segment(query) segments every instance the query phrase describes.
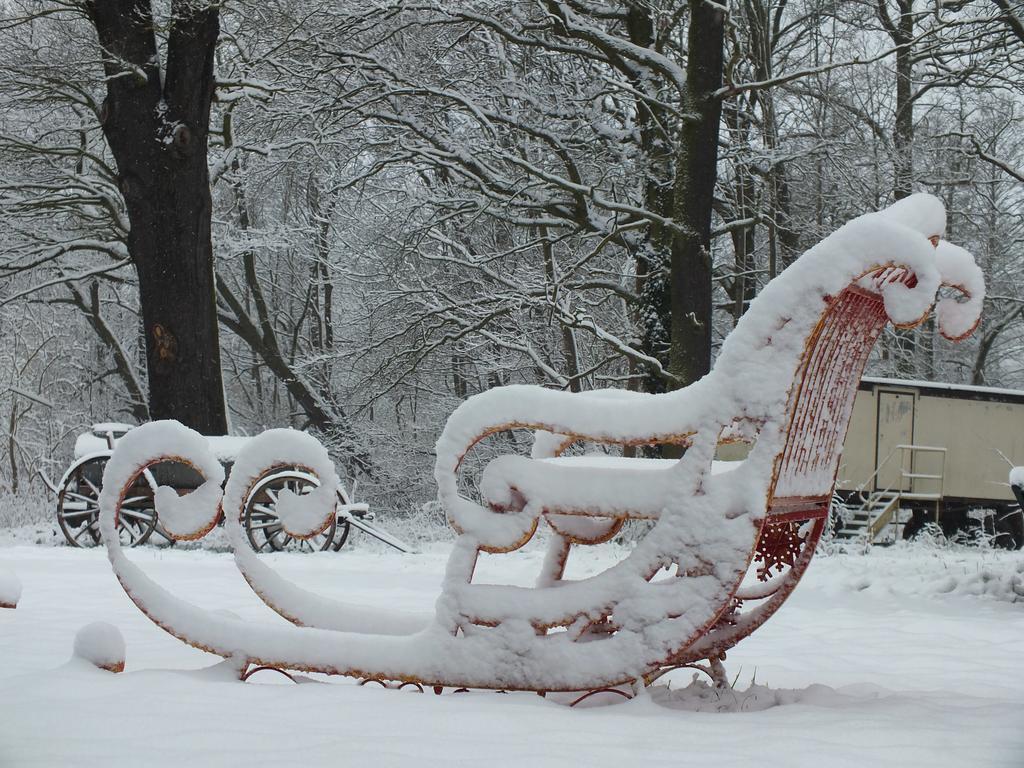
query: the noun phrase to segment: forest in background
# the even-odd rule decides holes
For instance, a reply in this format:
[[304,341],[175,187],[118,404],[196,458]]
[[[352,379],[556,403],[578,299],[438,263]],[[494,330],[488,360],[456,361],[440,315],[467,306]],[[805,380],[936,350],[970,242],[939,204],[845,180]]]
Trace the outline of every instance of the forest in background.
[[[692,3],[648,2],[253,2],[226,1],[220,11],[208,153],[223,382],[232,432],[244,435],[283,425],[314,429],[371,503],[409,512],[433,498],[432,447],[445,418],[463,398],[499,384],[534,383],[573,390],[613,387],[660,390],[680,383],[670,368],[663,285],[671,278],[664,234],[675,226],[674,182],[691,158],[678,151],[689,115],[678,97]],[[761,287],[804,250],[847,220],[917,190],[941,196],[949,212],[947,238],[971,250],[986,273],[989,289],[981,331],[963,345],[943,343],[930,325],[885,336],[869,366],[870,374],[1024,388],[1024,11],[1008,0],[735,0],[728,9],[712,241],[712,349],[716,349]],[[102,127],[104,68],[94,31],[78,2],[0,2],[0,374],[0,486],[17,491],[35,483],[35,468],[61,473],[76,435],[95,421],[147,419],[146,362],[123,190]],[[169,19],[170,4],[153,3],[155,20]]]

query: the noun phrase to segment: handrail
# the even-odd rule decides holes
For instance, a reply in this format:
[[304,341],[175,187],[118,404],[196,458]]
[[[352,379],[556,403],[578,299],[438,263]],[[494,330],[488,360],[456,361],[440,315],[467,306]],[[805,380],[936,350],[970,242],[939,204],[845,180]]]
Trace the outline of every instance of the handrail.
[[[853,492],[860,496],[863,499],[864,490],[874,481],[881,470],[889,461],[895,453],[901,446],[898,446],[893,448],[883,461],[879,462],[874,472],[863,482],[856,487]],[[884,493],[891,492],[888,488]]]
[[866,532],[868,542],[873,544],[874,538],[891,523],[894,515],[899,508],[900,495],[895,495],[889,501],[878,516],[869,525]]
[[[946,447],[909,444],[896,446],[903,452],[904,457],[908,452],[911,457],[910,462],[911,472],[903,471],[902,467],[905,462],[901,459],[901,477],[911,481],[911,491],[904,495],[917,497],[918,500],[934,500],[935,504],[935,522],[938,523],[941,502],[944,495],[944,485],[945,463],[948,452]],[[938,474],[923,473],[914,471],[915,462],[914,457],[915,453],[931,453],[938,454],[940,458]],[[917,487],[918,481],[937,482],[938,488],[936,492],[930,493],[923,492]],[[924,499],[923,496],[928,496],[933,498]]]
[[[939,510],[944,493],[944,483],[945,461],[948,449],[944,447],[909,444],[899,444],[877,465],[875,470],[868,479],[858,485],[854,492],[861,500],[862,509],[870,514],[880,500],[888,498],[878,515],[872,517],[865,528],[866,538],[870,544],[890,524],[899,525],[899,511],[903,499],[934,501],[936,506],[935,515],[938,523]],[[900,480],[910,480],[910,490],[901,488],[870,491],[865,495],[866,488],[871,485],[881,471],[898,451],[900,455]],[[935,453],[942,456],[938,474],[913,472],[915,452],[926,453]],[[916,481],[938,482],[938,493],[925,493],[915,488]],[[910,471],[903,469],[908,452],[910,456]]]

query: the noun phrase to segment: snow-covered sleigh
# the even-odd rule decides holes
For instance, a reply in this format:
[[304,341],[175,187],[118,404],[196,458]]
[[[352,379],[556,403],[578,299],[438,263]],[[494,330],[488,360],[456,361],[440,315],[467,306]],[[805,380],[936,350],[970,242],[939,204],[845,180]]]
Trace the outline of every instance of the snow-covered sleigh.
[[[279,577],[244,545],[240,522],[248,486],[273,462],[304,465],[312,472],[329,471],[315,445],[262,436],[240,457],[220,497],[214,459],[195,434],[165,424],[152,426],[152,441],[141,428],[124,439],[106,468],[100,524],[114,570],[130,597],[153,621],[188,644],[232,660],[240,670],[262,667],[323,672],[405,685],[546,691],[591,691],[651,681],[673,667],[698,665],[723,684],[725,653],[769,618],[788,597],[807,568],[825,525],[841,449],[860,375],[886,322],[907,328],[923,321],[937,301],[937,327],[953,341],[971,334],[979,319],[985,285],[970,254],[941,240],[946,216],[938,199],[921,194],[851,222],[805,254],[764,289],[724,343],[713,372],[686,389],[657,396],[623,392],[568,393],[524,386],[497,388],[466,400],[450,417],[437,444],[436,476],[440,499],[458,535],[434,612],[421,615],[345,604],[313,594]],[[169,594],[127,559],[114,529],[125,491],[142,467],[170,456],[190,462],[212,482],[185,498],[168,497],[168,515],[184,534],[199,531],[223,508],[239,567],[259,596],[297,626],[255,624],[200,609]],[[542,522],[548,530],[548,553],[534,588],[473,582],[479,554],[513,552],[532,538]],[[515,428],[538,432],[532,457],[502,456],[487,465],[479,485],[482,504],[460,490],[459,470],[469,449],[489,435]],[[651,521],[651,530],[621,562],[587,579],[564,578],[570,553],[611,538],[628,519]],[[686,447],[679,461],[558,456],[569,444],[578,442],[625,446],[674,443]],[[711,472],[717,447],[722,440],[748,443],[748,457],[724,472]],[[306,511],[289,502],[290,526],[312,532],[324,511],[310,494]]]
[[[277,514],[277,500],[284,489],[303,495],[320,483],[316,476],[292,466],[274,466],[255,483],[245,501],[242,521],[249,544],[256,552],[342,550],[353,526],[403,551],[408,551],[408,546],[373,525],[374,515],[365,503],[354,503],[346,487],[338,482],[336,515],[324,530],[309,538],[294,538],[284,531]],[[70,546],[89,547],[100,543],[99,518],[99,496],[104,469],[118,442],[132,429],[132,425],[111,422],[95,424],[89,432],[78,435],[74,448],[73,461],[56,484],[40,471],[41,478],[56,498],[56,517],[58,525]],[[132,547],[146,543],[154,535],[174,541],[161,524],[154,503],[155,489],[161,485],[171,487],[180,493],[193,491],[203,483],[203,476],[190,466],[176,462],[154,463],[138,476],[123,500],[118,519],[118,533],[124,545]],[[251,438],[238,436],[205,436],[208,446],[228,475],[237,457]]]

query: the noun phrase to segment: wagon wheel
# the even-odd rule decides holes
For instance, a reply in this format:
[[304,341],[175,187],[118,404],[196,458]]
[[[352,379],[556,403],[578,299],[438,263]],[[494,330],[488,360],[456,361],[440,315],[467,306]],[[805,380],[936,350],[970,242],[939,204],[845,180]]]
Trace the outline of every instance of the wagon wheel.
[[351,528],[349,520],[343,518],[337,521],[337,532],[335,535],[333,542],[333,549],[335,552],[340,551],[345,544],[349,536]]
[[[320,485],[315,476],[295,470],[277,470],[258,481],[246,502],[243,514],[242,523],[250,543],[256,552],[282,551],[298,551],[302,552],[323,551],[329,549],[334,539],[337,527],[336,515],[324,531],[308,539],[300,539],[285,532],[275,510],[279,492],[287,489],[299,495],[304,495]],[[348,524],[345,520],[342,543],[348,532]]]
[[[69,544],[75,547],[93,547],[101,542],[99,527],[99,505],[100,479],[108,459],[104,456],[82,461],[70,471],[58,493],[57,508],[58,523]],[[146,542],[156,527],[157,517],[153,504],[151,491],[134,488],[126,497],[118,519],[118,532],[123,546],[133,547]]]

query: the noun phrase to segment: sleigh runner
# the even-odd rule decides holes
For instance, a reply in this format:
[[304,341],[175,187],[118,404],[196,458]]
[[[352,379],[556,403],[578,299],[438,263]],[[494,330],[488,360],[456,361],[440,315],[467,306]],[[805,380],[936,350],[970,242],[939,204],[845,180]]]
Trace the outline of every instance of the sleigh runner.
[[[244,500],[255,479],[280,462],[303,467],[330,489],[333,474],[322,448],[297,433],[257,437],[238,459],[221,497],[218,464],[197,435],[165,423],[143,427],[126,436],[107,465],[101,502],[101,532],[116,574],[131,598],[155,622],[187,643],[235,661],[240,667],[269,666],[423,685],[550,691],[588,691],[656,677],[668,669],[707,660],[707,671],[720,681],[726,652],[770,617],[801,579],[822,533],[856,387],[873,346],[887,322],[906,328],[925,320],[943,285],[962,295],[938,300],[937,321],[942,334],[955,341],[970,334],[978,322],[984,291],[981,273],[968,253],[939,239],[946,221],[940,201],[920,194],[846,225],[803,256],[764,289],[729,336],[711,373],[686,389],[660,395],[621,392],[567,393],[526,386],[501,387],[470,398],[451,415],[437,444],[435,473],[441,502],[458,534],[434,614],[416,615],[349,605],[314,595],[282,579],[243,545]],[[127,490],[147,465],[172,459],[194,466],[208,481],[189,496],[156,498],[162,519],[175,519],[180,537],[198,536],[223,508],[239,568],[262,599],[297,626],[258,625],[212,613],[177,599],[145,576],[123,553],[115,528]],[[478,554],[510,552],[530,541],[542,523],[550,530],[549,549],[535,588],[473,583]],[[511,428],[537,431],[533,457],[503,456],[489,463],[479,484],[483,504],[461,494],[458,476],[464,457],[482,438]],[[564,577],[568,558],[585,546],[606,541],[633,518],[653,521],[652,529],[623,561],[594,576],[574,581]],[[674,442],[687,448],[678,462],[559,455],[576,441],[628,446]],[[281,515],[286,529],[297,536],[313,536],[329,518],[329,493],[288,498]],[[716,446],[723,440],[749,443],[747,459],[713,473]]]

